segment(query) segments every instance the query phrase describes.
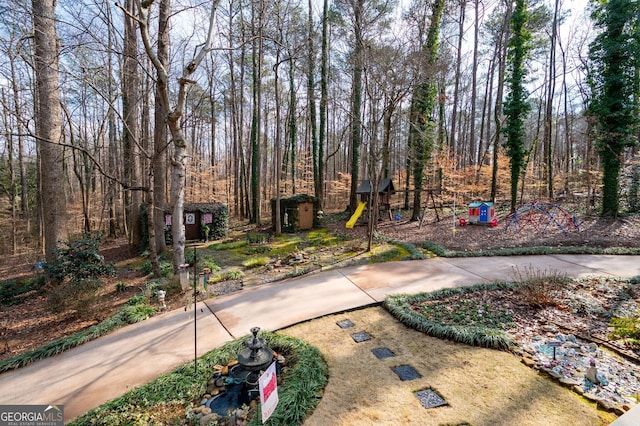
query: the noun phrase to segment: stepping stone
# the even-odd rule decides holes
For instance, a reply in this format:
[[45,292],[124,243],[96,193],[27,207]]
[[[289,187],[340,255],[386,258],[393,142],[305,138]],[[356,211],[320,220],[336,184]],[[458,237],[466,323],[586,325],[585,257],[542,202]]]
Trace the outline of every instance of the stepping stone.
[[385,347],[381,347],[383,348],[376,348],[371,350],[372,353],[379,359],[383,359],[388,358],[396,356],[395,355],[391,350]]
[[372,339],[370,338],[372,337],[365,332],[363,331],[351,334],[351,336],[356,343],[360,343]]
[[393,367],[392,370],[402,381],[407,381],[417,379],[422,377],[414,368],[408,365],[400,365],[402,366]]
[[342,320],[336,323],[339,327],[343,329],[348,328],[354,327],[355,325],[353,322],[348,319],[344,319],[346,320]]
[[427,389],[413,393],[423,406],[428,409],[431,408],[435,408],[448,405],[448,403],[437,393],[431,389]]

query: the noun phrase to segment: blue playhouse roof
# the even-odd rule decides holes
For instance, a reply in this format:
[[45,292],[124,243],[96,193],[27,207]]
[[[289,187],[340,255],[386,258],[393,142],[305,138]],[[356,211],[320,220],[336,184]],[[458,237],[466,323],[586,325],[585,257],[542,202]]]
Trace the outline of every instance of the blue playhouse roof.
[[469,203],[468,207],[471,208],[477,208],[482,206],[485,205],[490,207],[493,206],[493,202],[486,202],[480,201],[477,201]]

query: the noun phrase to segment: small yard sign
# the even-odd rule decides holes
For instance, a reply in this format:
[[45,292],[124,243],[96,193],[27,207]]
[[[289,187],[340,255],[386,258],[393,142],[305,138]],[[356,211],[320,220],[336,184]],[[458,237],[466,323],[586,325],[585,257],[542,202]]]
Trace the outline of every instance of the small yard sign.
[[273,362],[259,379],[259,387],[261,406],[262,421],[264,424],[274,411],[278,403],[277,378],[275,366],[275,362]]

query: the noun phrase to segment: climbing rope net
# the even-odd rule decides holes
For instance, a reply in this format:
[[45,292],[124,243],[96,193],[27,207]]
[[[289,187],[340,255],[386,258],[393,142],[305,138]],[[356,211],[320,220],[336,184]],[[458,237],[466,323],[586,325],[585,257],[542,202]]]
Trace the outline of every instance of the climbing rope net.
[[569,232],[579,230],[579,224],[576,216],[562,208],[561,206],[555,203],[543,201],[534,201],[534,202],[521,205],[512,213],[507,216],[506,221],[506,229],[511,228],[518,232],[527,228],[533,229],[537,232],[542,234],[550,228],[548,227],[554,227],[562,231],[565,235]]

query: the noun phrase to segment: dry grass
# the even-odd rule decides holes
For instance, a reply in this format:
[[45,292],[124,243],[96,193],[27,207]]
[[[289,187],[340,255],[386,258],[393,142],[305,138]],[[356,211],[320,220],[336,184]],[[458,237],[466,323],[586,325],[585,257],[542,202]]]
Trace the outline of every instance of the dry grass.
[[[283,333],[300,338],[319,348],[329,365],[330,377],[321,402],[311,417],[304,424],[308,426],[347,425],[512,425],[604,425],[615,419],[613,415],[597,410],[594,404],[563,388],[520,363],[519,358],[508,353],[456,344],[436,339],[407,328],[392,317],[382,308],[377,307],[332,315],[285,329]],[[424,409],[413,392],[432,387],[449,403],[447,407]],[[403,382],[390,369],[400,365],[412,365],[423,377]],[[385,346],[395,353],[395,357],[378,360],[370,350]],[[374,338],[362,343],[355,343],[350,334],[364,330]],[[351,320],[356,327],[342,329],[335,323],[345,319]]]

